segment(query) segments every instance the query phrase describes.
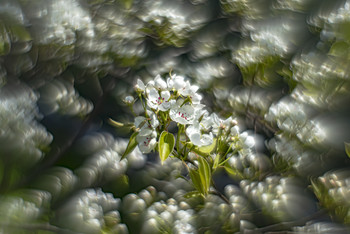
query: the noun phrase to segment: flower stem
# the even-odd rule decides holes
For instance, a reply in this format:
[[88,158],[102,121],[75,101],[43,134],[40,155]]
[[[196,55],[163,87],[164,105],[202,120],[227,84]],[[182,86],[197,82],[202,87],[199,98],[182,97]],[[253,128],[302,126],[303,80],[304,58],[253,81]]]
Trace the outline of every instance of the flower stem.
[[145,113],[146,118],[150,117],[148,116],[146,107],[144,102],[142,98],[142,94],[140,92],[139,96],[141,103],[145,112]]
[[181,152],[180,149],[180,137],[182,133],[183,129],[183,125],[179,124],[176,126],[178,126],[178,130],[176,142],[176,146],[177,152]]

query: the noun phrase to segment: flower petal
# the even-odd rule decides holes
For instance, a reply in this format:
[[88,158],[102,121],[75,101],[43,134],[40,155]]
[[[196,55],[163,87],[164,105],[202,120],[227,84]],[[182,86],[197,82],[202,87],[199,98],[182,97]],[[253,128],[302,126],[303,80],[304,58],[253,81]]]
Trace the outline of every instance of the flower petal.
[[158,89],[162,90],[166,90],[167,88],[167,83],[159,76],[161,75],[157,75],[154,80],[155,84],[155,87]]

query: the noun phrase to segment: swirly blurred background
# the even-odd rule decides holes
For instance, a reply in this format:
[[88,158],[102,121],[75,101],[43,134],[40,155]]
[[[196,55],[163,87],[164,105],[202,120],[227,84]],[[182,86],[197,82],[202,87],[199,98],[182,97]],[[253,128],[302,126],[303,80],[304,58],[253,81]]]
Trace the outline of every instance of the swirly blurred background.
[[[346,144],[350,139],[350,1],[341,0],[75,0],[0,0],[0,233],[279,233],[350,233],[350,160],[346,152]],[[182,164],[170,159],[161,167],[154,155],[144,155],[136,149],[127,159],[119,160],[128,141],[129,131],[112,127],[107,120],[112,119],[122,122],[132,121],[132,116],[122,99],[133,91],[133,86],[137,78],[147,81],[159,74],[164,76],[170,72],[185,76],[200,87],[209,110],[224,116],[232,115],[239,120],[239,128],[242,138],[253,137],[254,150],[243,151],[231,158],[229,164],[237,174],[221,172],[214,176],[219,189],[230,201],[226,202],[217,196],[210,195],[204,199],[183,197],[187,192],[193,190],[191,184],[179,177]]]

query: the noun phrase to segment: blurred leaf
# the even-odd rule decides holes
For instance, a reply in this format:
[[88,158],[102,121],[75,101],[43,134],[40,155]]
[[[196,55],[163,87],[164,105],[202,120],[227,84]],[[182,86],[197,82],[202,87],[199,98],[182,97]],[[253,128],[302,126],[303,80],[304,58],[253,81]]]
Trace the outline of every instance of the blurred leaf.
[[210,187],[211,181],[211,169],[208,162],[202,157],[198,157],[198,161],[199,165],[198,166],[198,170],[193,169],[189,169],[190,177],[194,186],[197,190],[197,191],[203,195],[207,195]]
[[198,171],[194,169],[189,169],[189,171],[190,177],[194,186],[197,190],[199,193],[204,194],[204,192],[203,188],[201,184],[201,181],[200,176]]
[[341,41],[337,42],[335,42],[331,47],[328,54],[332,56],[344,58],[347,58],[349,53],[349,44],[345,42]]
[[214,171],[218,166],[220,161],[220,157],[221,158],[219,154],[218,153],[215,157],[214,164],[213,162],[213,167]]
[[32,40],[30,33],[28,32],[24,26],[20,25],[8,25],[9,33],[10,38],[12,42],[21,42],[28,41]]
[[350,22],[347,20],[341,20],[343,21],[339,22],[337,26],[338,26],[338,32],[340,32],[346,41],[350,41]]
[[233,169],[229,164],[227,161],[224,166],[225,171],[230,175],[236,177],[243,178],[242,174],[237,170]]
[[208,162],[202,157],[199,157],[198,160],[199,164],[198,171],[199,169],[199,174],[205,196],[208,192],[210,187],[211,181],[211,169]]
[[165,131],[163,131],[160,136],[158,147],[159,155],[162,163],[168,158],[170,154],[173,150],[175,145],[175,139],[174,135]]
[[138,134],[138,132],[134,132],[130,137],[130,139],[128,143],[127,147],[120,160],[124,159],[124,158],[134,150],[138,143],[137,142],[136,137]]
[[0,25],[0,55],[5,55],[9,53],[10,51],[10,39],[6,31],[6,27],[1,24]]
[[350,143],[345,143],[347,142],[344,143],[345,147],[345,151],[349,158],[350,156]]
[[130,9],[133,3],[133,0],[122,0],[123,3],[126,9]]
[[187,198],[198,197],[202,195],[199,191],[191,191],[187,193],[184,195],[184,198]]

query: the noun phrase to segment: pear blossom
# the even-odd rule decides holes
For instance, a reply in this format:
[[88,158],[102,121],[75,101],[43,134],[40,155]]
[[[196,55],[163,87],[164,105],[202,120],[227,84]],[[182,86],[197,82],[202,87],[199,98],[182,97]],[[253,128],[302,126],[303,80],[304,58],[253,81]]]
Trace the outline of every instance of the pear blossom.
[[202,121],[207,118],[208,118],[209,113],[205,108],[204,110],[205,105],[199,104],[195,105],[193,105],[196,111],[195,112],[195,119],[201,119],[201,126],[205,128],[205,130],[206,130],[210,129],[208,127],[210,126],[206,126],[205,123],[203,125]]
[[185,81],[184,77],[183,76],[179,76],[175,74],[169,78],[167,80],[168,89],[174,91],[178,91],[179,94],[185,97],[190,97],[193,104],[199,104],[202,98],[202,97],[200,94],[196,93],[198,91],[199,87],[195,85],[191,85],[189,81]]
[[212,115],[211,114],[210,116],[208,111],[205,111],[201,116],[203,115],[202,119],[200,123],[202,128],[206,130],[207,131],[211,129],[212,129],[213,123]]
[[151,88],[148,93],[147,104],[150,108],[157,110],[158,109],[162,111],[167,111],[171,106],[171,102],[169,101],[170,97],[171,96],[169,91],[161,91],[160,96],[158,92],[155,88]]
[[188,126],[186,130],[186,134],[194,145],[199,146],[204,146],[212,144],[213,140],[213,136],[211,132],[208,134],[202,134],[200,124],[197,122],[192,125]]
[[146,136],[151,134],[154,130],[155,128],[159,126],[159,122],[156,115],[152,112],[148,111],[150,117],[148,120],[146,117],[142,116],[135,117],[134,123],[135,127],[140,128],[140,131],[138,135],[142,136]]
[[195,109],[192,105],[188,104],[182,105],[183,101],[184,100],[178,100],[172,107],[170,110],[169,114],[171,119],[174,121],[184,125],[188,124],[192,124],[195,118]]
[[154,87],[160,90],[165,90],[169,87],[167,87],[167,83],[159,76],[161,75],[157,75],[154,80]]
[[186,85],[186,83],[184,79],[184,77],[176,75],[175,73],[174,75],[167,79],[167,83],[169,91],[170,90],[175,91],[183,89]]
[[136,137],[136,139],[138,143],[139,148],[141,152],[146,154],[151,152],[155,147],[157,143],[156,136],[157,138],[157,133],[156,131],[152,131],[151,134],[147,135],[145,135],[141,134],[142,130]]
[[153,87],[154,89],[155,85],[155,81],[153,80],[151,80],[147,83],[146,88],[152,88]]
[[137,81],[134,87],[135,91],[138,92],[144,93],[146,88],[145,84],[139,79],[137,79]]
[[255,140],[253,136],[248,136],[245,141],[244,144],[249,148],[253,148],[255,145]]
[[181,95],[185,96],[189,96],[194,94],[198,91],[199,87],[195,85],[191,85],[189,81],[186,81],[185,86],[181,89],[179,91]]
[[200,94],[196,93],[191,93],[193,94],[189,94],[191,95],[189,96],[193,104],[199,104],[202,98],[202,96]]
[[248,134],[248,132],[244,132],[240,134],[239,137],[242,143],[243,148],[253,148],[255,145],[255,138],[251,135]]
[[230,133],[231,135],[235,135],[239,134],[239,127],[236,125],[234,126],[230,129]]
[[136,138],[136,140],[138,143],[139,148],[142,153],[148,153],[152,151],[155,147],[157,142],[156,137],[157,137],[157,133],[155,129],[159,124],[157,117],[153,112],[149,111],[148,112],[149,118],[148,118],[141,116],[136,117],[134,121],[135,126],[140,129],[138,134]]
[[139,116],[135,118],[134,123],[135,127],[140,128],[139,135],[150,135],[153,130],[153,129],[150,125],[147,119],[148,118],[146,118],[142,116]]
[[232,125],[233,121],[232,117],[227,118],[226,120],[220,118],[215,114],[217,113],[212,113],[211,118],[213,130],[213,133],[216,134],[218,133],[220,128],[221,128],[225,131],[228,131]]

